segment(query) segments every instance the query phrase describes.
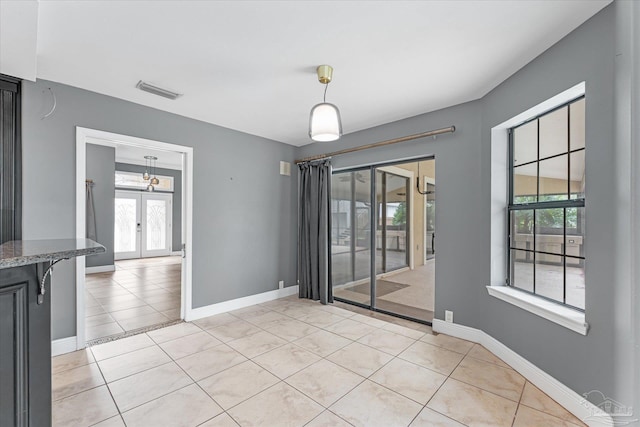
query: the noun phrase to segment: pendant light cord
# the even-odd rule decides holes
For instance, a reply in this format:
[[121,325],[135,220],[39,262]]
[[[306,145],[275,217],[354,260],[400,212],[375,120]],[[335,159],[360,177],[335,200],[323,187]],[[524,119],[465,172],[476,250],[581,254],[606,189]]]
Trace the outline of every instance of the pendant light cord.
[[324,94],[323,98],[323,102],[326,103],[326,95],[328,87],[328,83],[326,83],[325,86]]

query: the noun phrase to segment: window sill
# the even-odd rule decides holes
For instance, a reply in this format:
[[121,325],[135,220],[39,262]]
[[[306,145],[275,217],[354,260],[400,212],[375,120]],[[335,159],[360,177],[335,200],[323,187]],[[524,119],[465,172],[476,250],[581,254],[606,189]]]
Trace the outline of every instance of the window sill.
[[582,335],[587,335],[589,326],[586,322],[584,313],[546,300],[517,290],[506,286],[487,286],[489,295],[521,308]]

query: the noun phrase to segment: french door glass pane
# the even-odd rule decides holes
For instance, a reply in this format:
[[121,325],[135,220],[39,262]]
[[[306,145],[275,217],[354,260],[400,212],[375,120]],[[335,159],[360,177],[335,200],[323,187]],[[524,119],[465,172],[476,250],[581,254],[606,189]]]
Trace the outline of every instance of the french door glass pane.
[[161,250],[166,248],[167,244],[166,240],[167,234],[167,204],[165,200],[160,200],[148,199],[146,202],[146,250]]
[[137,227],[137,220],[136,216],[137,200],[129,198],[115,198],[115,227],[114,252],[129,252],[136,251]]

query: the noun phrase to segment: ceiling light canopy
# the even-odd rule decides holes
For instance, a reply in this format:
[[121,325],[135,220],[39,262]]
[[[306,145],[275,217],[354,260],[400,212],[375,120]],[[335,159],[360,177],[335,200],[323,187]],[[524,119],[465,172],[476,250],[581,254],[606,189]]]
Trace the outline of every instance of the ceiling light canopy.
[[342,136],[342,127],[339,109],[333,104],[326,102],[326,93],[328,86],[332,79],[333,69],[330,65],[320,65],[317,69],[318,81],[325,86],[323,102],[316,105],[311,109],[309,124],[309,135],[312,140],[322,142],[334,141],[338,139]]

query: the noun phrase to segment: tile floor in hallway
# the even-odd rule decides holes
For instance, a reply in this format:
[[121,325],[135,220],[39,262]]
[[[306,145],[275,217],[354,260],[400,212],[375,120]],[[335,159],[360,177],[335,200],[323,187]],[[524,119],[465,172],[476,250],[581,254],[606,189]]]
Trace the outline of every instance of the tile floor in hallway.
[[163,323],[180,318],[181,266],[182,258],[177,256],[115,261],[117,271],[85,275],[85,317],[86,339],[91,340],[122,333],[140,328]]
[[499,359],[479,345],[444,335],[433,335],[428,327],[375,314],[345,309],[343,305],[324,305],[294,296],[126,338],[53,358],[53,426],[143,426],[147,427],[214,426],[457,426],[571,426],[583,424]]

